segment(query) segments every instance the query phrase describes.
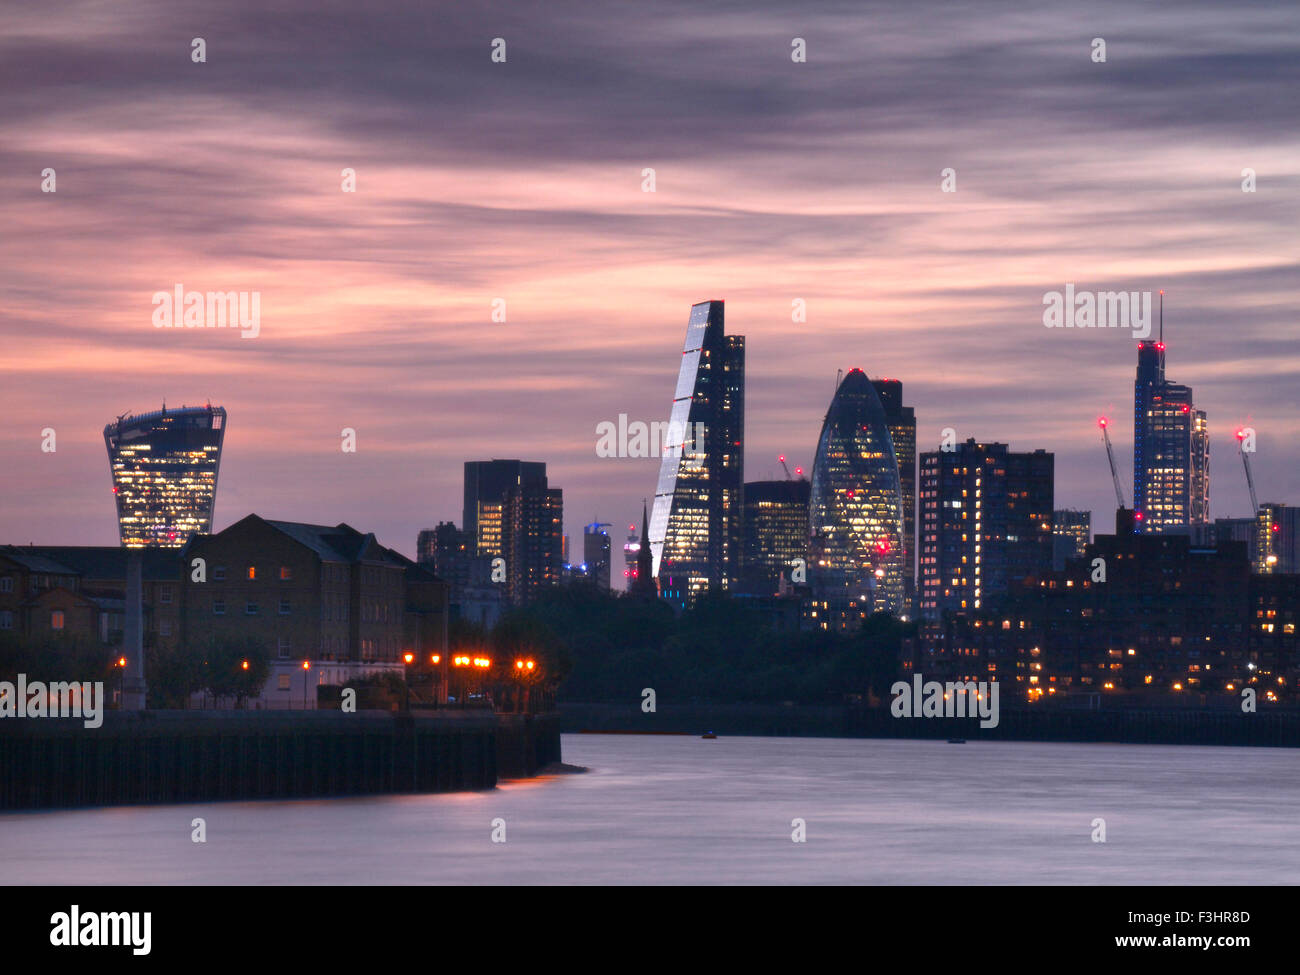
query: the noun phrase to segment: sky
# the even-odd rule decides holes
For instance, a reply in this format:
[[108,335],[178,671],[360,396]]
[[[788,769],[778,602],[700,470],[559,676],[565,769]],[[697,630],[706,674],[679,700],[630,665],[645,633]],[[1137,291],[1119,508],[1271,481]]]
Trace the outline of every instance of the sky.
[[[1095,529],[1110,530],[1115,500],[1096,417],[1109,414],[1125,495],[1132,499],[1132,388],[1137,344],[1130,329],[1045,329],[1044,296],[1053,290],[1164,291],[1168,378],[1191,386],[1211,425],[1211,515],[1247,516],[1250,502],[1232,431],[1252,425],[1259,499],[1300,505],[1300,6],[1281,4],[969,3],[385,2],[45,2],[0,6],[0,543],[115,544],[118,536],[102,427],[119,414],[209,401],[230,411],[214,521],[218,530],[248,515],[355,527],[412,556],[418,530],[461,517],[463,461],[496,457],[546,461],[551,485],[564,488],[566,530],[579,552],[584,522],[612,522],[615,552],[656,486],[658,459],[597,456],[600,422],[667,420],[691,303],[724,298],[727,332],[747,336],[746,479],[783,477],[776,456],[808,468],[839,368],[900,379],[918,418],[918,449],[936,449],[942,432],[1056,453],[1056,506],[1092,509]],[[154,328],[153,294],[186,290],[260,292],[260,330]],[[356,452],[341,450],[343,428],[356,430]]]

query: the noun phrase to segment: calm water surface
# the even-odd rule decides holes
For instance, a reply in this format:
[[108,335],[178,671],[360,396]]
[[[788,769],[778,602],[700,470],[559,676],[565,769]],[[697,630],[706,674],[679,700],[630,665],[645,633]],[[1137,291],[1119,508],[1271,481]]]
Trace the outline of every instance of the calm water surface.
[[[9,884],[294,884],[581,883],[1288,884],[1300,882],[1300,753],[1294,750],[1092,744],[943,742],[570,735],[562,741],[565,762],[589,767],[589,773],[510,782],[484,793],[282,802],[242,802],[0,815],[0,881]],[[207,843],[192,843],[190,822],[197,816],[207,820]],[[1091,822],[1099,816],[1106,821],[1107,843],[1093,843]],[[793,818],[806,820],[807,843],[790,841]],[[491,843],[492,820],[506,820],[506,843]]]

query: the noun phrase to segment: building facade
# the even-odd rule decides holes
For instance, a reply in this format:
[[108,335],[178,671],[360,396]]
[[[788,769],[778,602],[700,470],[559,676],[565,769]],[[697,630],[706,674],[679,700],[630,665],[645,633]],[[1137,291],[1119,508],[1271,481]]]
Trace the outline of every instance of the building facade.
[[875,379],[872,383],[881,399],[898,466],[902,499],[904,529],[903,534],[904,574],[910,600],[916,581],[916,512],[917,478],[916,423],[914,408],[903,405],[903,389],[901,381],[890,379]]
[[806,578],[809,554],[809,515],[810,481],[802,478],[795,480],[781,480],[746,482],[744,490],[743,536],[744,540],[742,589],[749,593],[770,595],[782,590],[783,584],[802,584]]
[[921,615],[933,619],[947,612],[977,610],[1003,599],[1013,588],[1051,569],[1053,558],[1054,455],[1043,450],[1016,454],[1000,443],[979,443],[970,438],[953,449],[922,453],[920,464],[921,543],[919,548]]
[[681,609],[709,588],[728,590],[734,586],[742,567],[745,337],[724,335],[724,302],[708,301],[691,306],[679,374],[667,426],[668,432],[649,527],[649,546],[661,596]]
[[1140,341],[1134,392],[1134,510],[1137,529],[1143,533],[1160,533],[1191,525],[1209,522],[1209,447],[1208,426],[1204,412],[1195,408],[1191,387],[1169,382],[1165,374],[1165,344],[1161,341]]
[[906,596],[903,542],[904,525],[901,482],[887,419],[876,389],[861,369],[852,369],[841,380],[826,415],[819,438],[812,472],[809,507],[809,583],[821,617],[829,616],[840,630],[874,611],[905,614]]
[[122,546],[181,548],[193,534],[210,532],[227,414],[223,407],[185,407],[168,411],[164,404],[161,410],[136,416],[125,414],[104,428]]

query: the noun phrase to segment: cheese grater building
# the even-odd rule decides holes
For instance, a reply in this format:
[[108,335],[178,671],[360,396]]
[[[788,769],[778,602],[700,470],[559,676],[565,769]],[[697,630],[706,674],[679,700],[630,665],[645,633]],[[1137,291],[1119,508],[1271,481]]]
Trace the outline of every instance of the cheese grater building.
[[742,555],[744,404],[744,336],[724,336],[724,303],[717,300],[696,303],[691,310],[677,383],[663,444],[663,453],[649,529],[649,543],[661,597],[683,608],[708,588],[730,590],[740,574]]

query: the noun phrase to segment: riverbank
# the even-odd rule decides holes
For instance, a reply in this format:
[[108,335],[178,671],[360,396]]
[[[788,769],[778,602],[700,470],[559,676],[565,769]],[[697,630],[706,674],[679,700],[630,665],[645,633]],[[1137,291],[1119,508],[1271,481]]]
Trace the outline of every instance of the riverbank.
[[997,727],[983,728],[977,718],[894,718],[887,707],[747,705],[737,704],[660,705],[653,714],[640,711],[639,701],[627,705],[563,702],[557,705],[561,731],[660,735],[713,733],[730,736],[994,740],[1003,741],[1086,742],[1300,747],[1300,710],[1262,710],[1253,714],[1225,708],[1136,708],[1085,710],[1047,707],[1001,708]]
[[562,760],[556,715],[495,714],[490,711],[344,712],[325,710],[294,712],[256,711],[178,711],[108,712],[100,728],[86,729],[80,719],[11,719],[0,721],[0,810],[250,799],[286,799],[493,789],[499,778],[527,778]]

